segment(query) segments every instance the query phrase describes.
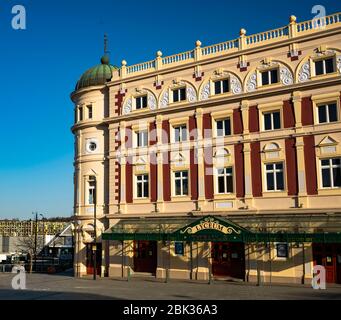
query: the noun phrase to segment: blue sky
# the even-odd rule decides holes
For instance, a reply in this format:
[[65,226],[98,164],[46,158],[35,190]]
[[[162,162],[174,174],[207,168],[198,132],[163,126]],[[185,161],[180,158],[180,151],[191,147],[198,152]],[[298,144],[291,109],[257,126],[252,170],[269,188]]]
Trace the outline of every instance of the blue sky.
[[[70,130],[73,120],[73,107],[69,96],[82,72],[98,63],[103,51],[103,34],[108,33],[112,63],[119,65],[122,58],[131,64],[153,59],[157,50],[161,50],[166,55],[192,49],[196,40],[201,40],[204,46],[236,38],[242,26],[250,34],[286,25],[290,15],[295,14],[300,22],[312,18],[311,8],[316,4],[325,6],[328,15],[341,10],[340,1],[313,1],[303,0],[271,1],[183,0],[164,1],[142,0],[115,1],[111,0],[48,0],[0,0],[0,34],[2,46],[0,53],[0,90],[2,153],[0,159],[0,218],[30,218],[32,210],[51,216],[71,216],[73,203],[73,138]],[[24,32],[11,29],[11,8],[17,4],[25,5],[27,13],[27,28]]]

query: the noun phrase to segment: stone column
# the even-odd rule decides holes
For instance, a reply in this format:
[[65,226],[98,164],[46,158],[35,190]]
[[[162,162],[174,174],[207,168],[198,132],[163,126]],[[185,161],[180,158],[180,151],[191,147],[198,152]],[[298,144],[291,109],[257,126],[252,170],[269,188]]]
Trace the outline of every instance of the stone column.
[[244,137],[245,139],[245,135],[249,135],[249,103],[247,100],[243,100],[241,103],[242,120],[243,122],[243,131]]
[[163,119],[162,115],[158,115],[156,118],[157,140],[157,198],[158,208],[162,213],[164,209],[163,206],[164,201],[163,194],[163,153],[161,149],[162,145],[162,123]]
[[292,99],[294,107],[295,119],[295,128],[297,129],[302,128],[302,117],[301,113],[302,109],[302,104],[301,93],[297,91],[295,91],[294,93],[293,91]]
[[305,169],[304,148],[304,142],[303,137],[297,137],[296,140],[297,163],[298,179],[298,203],[299,207],[301,205],[306,208],[308,204],[307,202],[308,200],[306,186],[306,174]]
[[126,136],[126,124],[123,120],[120,124],[120,128],[121,148],[121,164],[120,169],[121,167],[120,174],[120,178],[121,176],[120,183],[120,202],[121,206],[120,208],[123,214],[126,210],[126,146],[125,142]]
[[[244,162],[244,170],[245,200],[245,204],[250,207],[252,203],[253,196],[252,191],[252,186],[251,163],[251,146],[249,142],[243,144]],[[249,101],[243,100],[241,103],[241,107],[243,126],[243,140],[250,140],[249,123]]]
[[116,180],[118,179],[117,175],[118,173],[117,169],[118,164],[116,160],[116,152],[118,148],[118,142],[116,138],[116,134],[118,133],[119,129],[119,124],[115,123],[109,125],[109,170],[108,168],[109,174],[109,213],[112,214],[117,212],[117,208],[118,202],[116,199],[117,196],[119,196],[120,188],[116,186]]

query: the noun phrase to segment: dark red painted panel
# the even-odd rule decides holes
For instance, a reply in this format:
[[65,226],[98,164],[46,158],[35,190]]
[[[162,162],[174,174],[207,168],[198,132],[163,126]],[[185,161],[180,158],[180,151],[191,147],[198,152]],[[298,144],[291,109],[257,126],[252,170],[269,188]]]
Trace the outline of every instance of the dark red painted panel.
[[132,148],[132,127],[130,126],[128,127],[126,127],[125,134],[125,144],[126,148]]
[[171,201],[171,185],[170,166],[170,152],[165,152],[163,155],[163,193],[164,201]]
[[192,149],[190,151],[190,173],[191,193],[191,199],[193,200],[197,200],[198,198],[198,165],[196,162],[195,155],[195,151],[196,150]]
[[155,122],[151,122],[149,125],[149,145],[151,146],[156,144],[157,142],[157,135],[156,126]]
[[132,157],[128,157],[127,159],[126,168],[126,202],[128,203],[132,203],[133,201],[133,170]]
[[169,122],[168,120],[164,120],[163,122],[162,120],[162,143],[164,144],[168,144],[170,141],[170,129]]
[[157,202],[157,158],[156,153],[151,153],[150,158],[151,158],[150,165],[150,183],[151,201],[153,202]]
[[296,141],[295,138],[289,138],[285,140],[286,163],[286,174],[287,178],[288,194],[289,196],[293,196],[298,194],[298,183],[297,162],[297,158],[295,145]]
[[190,141],[193,141],[197,139],[197,134],[195,128],[196,130],[196,121],[195,116],[190,116],[189,119],[189,137]]
[[317,188],[317,181],[316,162],[316,158],[315,141],[314,136],[310,135],[311,136],[306,136],[302,139],[304,139],[304,152],[305,168],[306,184],[307,194],[310,195],[315,195],[318,193]]
[[261,197],[262,195],[262,182],[261,163],[261,159],[260,142],[255,142],[251,143],[251,166],[252,186],[253,196],[256,197]]
[[258,107],[256,106],[250,106],[249,109],[249,131],[252,132],[259,132],[259,122]]
[[243,129],[242,114],[240,108],[233,110],[233,122],[234,134],[241,134],[243,133]]
[[301,114],[302,116],[302,126],[311,125],[314,123],[313,114],[313,105],[310,97],[306,97],[302,98],[301,108],[302,108]]
[[295,122],[294,107],[292,101],[288,100],[287,100],[283,102],[283,114],[284,124],[284,128],[291,128],[295,127]]

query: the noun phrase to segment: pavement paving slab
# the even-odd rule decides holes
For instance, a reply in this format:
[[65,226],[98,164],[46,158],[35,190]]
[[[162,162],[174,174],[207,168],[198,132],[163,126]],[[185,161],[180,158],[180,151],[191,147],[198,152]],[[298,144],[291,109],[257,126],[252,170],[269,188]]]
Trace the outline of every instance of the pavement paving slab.
[[121,279],[98,278],[95,282],[91,277],[78,279],[66,274],[59,275],[35,274],[26,274],[26,290],[14,290],[11,285],[14,275],[2,273],[0,276],[0,300],[108,300],[106,299],[115,300],[324,300],[328,299],[337,300],[341,299],[341,285],[333,285],[327,286],[326,290],[314,290],[310,285],[291,285],[287,284],[275,285],[270,285],[266,284],[259,286],[252,284],[240,282],[215,281],[211,284],[203,282],[172,280],[166,283],[161,281],[148,278],[133,278],[128,281]]

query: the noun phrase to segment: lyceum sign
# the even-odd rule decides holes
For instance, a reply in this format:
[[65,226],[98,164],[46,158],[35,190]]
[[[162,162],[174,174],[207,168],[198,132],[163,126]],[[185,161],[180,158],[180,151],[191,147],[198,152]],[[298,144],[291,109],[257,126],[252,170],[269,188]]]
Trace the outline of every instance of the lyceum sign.
[[226,226],[222,224],[217,220],[212,217],[208,217],[203,220],[199,221],[196,225],[187,227],[185,230],[181,231],[182,234],[195,234],[198,232],[205,230],[214,230],[222,233],[227,235],[228,234],[233,234],[233,233],[237,234],[241,234],[241,231],[236,229],[231,226]]

